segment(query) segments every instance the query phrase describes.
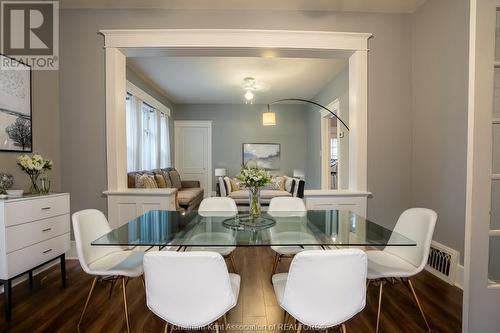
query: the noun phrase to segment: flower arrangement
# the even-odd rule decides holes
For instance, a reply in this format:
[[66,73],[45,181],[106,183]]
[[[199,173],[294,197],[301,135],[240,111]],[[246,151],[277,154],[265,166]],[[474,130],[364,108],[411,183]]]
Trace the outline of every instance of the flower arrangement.
[[265,170],[256,168],[242,167],[240,174],[236,178],[240,181],[243,186],[249,190],[250,194],[250,210],[249,212],[251,216],[256,217],[260,216],[261,212],[259,198],[259,194],[260,188],[273,181],[269,172]]
[[52,169],[52,161],[44,159],[41,155],[37,154],[30,155],[22,155],[17,158],[17,163],[23,171],[27,173],[30,178],[31,182],[31,193],[41,193],[40,189],[38,185],[38,177],[45,172]]
[[7,190],[11,188],[14,182],[14,178],[12,175],[5,173],[0,173],[0,194],[5,194]]

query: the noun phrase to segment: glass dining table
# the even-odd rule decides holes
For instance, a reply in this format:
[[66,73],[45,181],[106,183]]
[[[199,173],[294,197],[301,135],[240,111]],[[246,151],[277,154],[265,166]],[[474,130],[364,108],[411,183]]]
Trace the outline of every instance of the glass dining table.
[[318,246],[334,248],[354,246],[358,247],[417,246],[414,241],[400,234],[349,211],[335,210],[309,210],[305,212],[284,212],[264,213],[259,217],[253,218],[243,211],[237,214],[225,212],[209,212],[211,213],[167,211],[154,210],[148,212],[96,239],[91,244],[95,246],[143,246],[178,249],[184,247],[264,246]]

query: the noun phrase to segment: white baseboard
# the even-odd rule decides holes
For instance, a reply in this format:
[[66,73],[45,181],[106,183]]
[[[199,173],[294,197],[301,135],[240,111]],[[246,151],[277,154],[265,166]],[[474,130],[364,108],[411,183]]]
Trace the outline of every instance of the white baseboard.
[[464,266],[460,264],[457,264],[457,266],[455,278],[455,286],[463,290],[464,278]]

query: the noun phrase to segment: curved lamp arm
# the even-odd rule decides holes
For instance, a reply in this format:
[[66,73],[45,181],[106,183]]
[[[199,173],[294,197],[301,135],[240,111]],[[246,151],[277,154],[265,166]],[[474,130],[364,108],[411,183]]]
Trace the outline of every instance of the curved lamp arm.
[[286,101],[297,101],[309,103],[317,106],[329,112],[346,127],[346,128],[349,132],[349,128],[345,122],[340,118],[332,111],[326,107],[320,104],[310,100],[295,98],[285,98],[287,99],[282,99],[274,101],[268,104],[268,111],[270,111],[270,105],[275,104]]

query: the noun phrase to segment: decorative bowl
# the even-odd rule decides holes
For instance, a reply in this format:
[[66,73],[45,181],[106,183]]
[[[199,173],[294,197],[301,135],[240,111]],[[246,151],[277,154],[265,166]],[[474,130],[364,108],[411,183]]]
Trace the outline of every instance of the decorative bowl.
[[18,198],[23,196],[24,190],[8,190],[6,191],[9,198]]

